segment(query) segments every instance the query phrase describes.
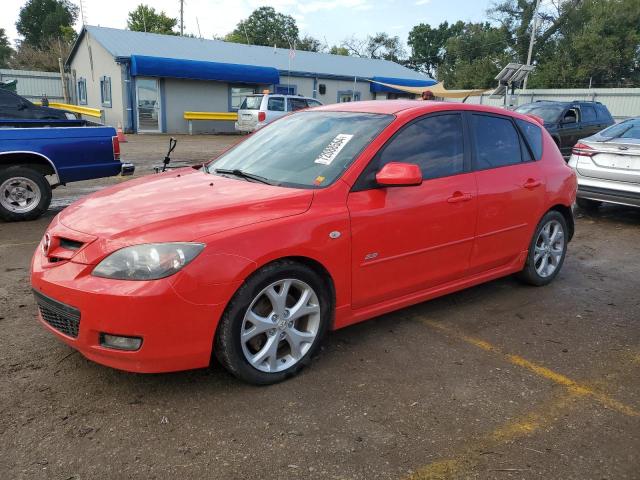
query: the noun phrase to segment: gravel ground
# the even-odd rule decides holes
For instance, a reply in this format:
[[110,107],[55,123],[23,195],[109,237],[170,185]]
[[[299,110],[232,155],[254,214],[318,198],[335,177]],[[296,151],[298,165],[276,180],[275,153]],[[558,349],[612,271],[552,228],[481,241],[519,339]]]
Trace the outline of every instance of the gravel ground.
[[[46,332],[37,322],[28,277],[29,258],[52,217],[73,199],[121,179],[104,179],[56,189],[54,206],[42,220],[0,225],[0,479],[127,479],[131,478],[284,479],[640,479],[640,211],[609,206],[592,215],[577,211],[576,234],[561,274],[552,285],[541,288],[525,287],[509,277],[403,310],[330,334],[312,366],[294,379],[275,386],[259,388],[237,382],[219,366],[182,373],[150,375],[127,374],[91,363]],[[137,163],[139,176],[164,157],[167,136],[131,136],[123,148],[123,159]],[[194,163],[211,158],[239,139],[232,136],[181,137],[173,158]]]

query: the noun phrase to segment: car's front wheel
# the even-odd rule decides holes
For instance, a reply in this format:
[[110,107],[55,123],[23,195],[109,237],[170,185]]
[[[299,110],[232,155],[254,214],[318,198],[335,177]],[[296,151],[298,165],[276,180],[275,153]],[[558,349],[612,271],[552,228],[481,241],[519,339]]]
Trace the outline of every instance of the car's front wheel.
[[520,273],[519,277],[527,283],[537,286],[542,286],[551,282],[558,274],[563,264],[566,254],[568,239],[566,220],[560,212],[553,210],[546,213],[537,226],[530,244],[527,258],[524,269]]
[[267,265],[250,277],[236,293],[224,313],[217,330],[214,348],[215,355],[225,368],[238,378],[253,384],[269,384],[278,382],[297,373],[309,362],[311,357],[317,349],[330,321],[332,307],[326,282],[307,266],[287,259]]

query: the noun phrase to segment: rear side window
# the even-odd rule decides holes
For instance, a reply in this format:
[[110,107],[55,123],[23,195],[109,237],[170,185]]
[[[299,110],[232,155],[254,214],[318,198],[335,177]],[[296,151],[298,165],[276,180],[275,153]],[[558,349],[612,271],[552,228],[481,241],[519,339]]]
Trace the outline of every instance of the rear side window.
[[285,101],[283,97],[269,97],[268,102],[268,110],[273,111],[285,111]]
[[606,121],[613,121],[613,120],[606,106],[600,104],[596,104],[596,108],[598,119]]
[[380,156],[379,168],[390,162],[401,162],[417,164],[421,169],[424,180],[455,175],[464,171],[463,130],[461,114],[443,114],[424,118],[411,124],[399,132],[384,149]]
[[251,110],[259,110],[261,105],[263,96],[249,96],[245,97],[245,98],[241,104],[240,109]]
[[542,132],[541,128],[534,124],[520,119],[516,119],[517,124],[533,153],[535,160],[539,160],[542,156]]
[[480,170],[494,168],[516,164],[522,162],[522,155],[519,135],[510,119],[492,116],[477,114],[472,114],[471,119],[473,134],[476,150],[476,169]]
[[288,107],[287,111],[295,111],[308,108],[307,104],[305,100],[300,98],[289,98],[288,101]]
[[586,105],[581,107],[582,115],[582,120],[585,122],[592,122],[597,120],[597,117],[595,109],[591,106],[586,106]]

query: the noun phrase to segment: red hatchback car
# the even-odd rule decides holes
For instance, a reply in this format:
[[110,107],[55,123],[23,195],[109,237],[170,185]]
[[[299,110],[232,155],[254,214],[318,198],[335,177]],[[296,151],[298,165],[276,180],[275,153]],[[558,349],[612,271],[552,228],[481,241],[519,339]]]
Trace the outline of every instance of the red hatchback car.
[[267,126],[204,167],[182,169],[138,179],[97,192],[65,209],[53,220],[33,258],[31,279],[42,322],[51,332],[94,362],[134,372],[165,372],[208,366],[213,353],[228,370],[245,381],[265,385],[297,373],[311,359],[327,329],[341,328],[390,311],[514,273],[533,285],[546,285],[559,274],[574,227],[571,209],[576,193],[576,180],[548,133],[531,117],[500,109],[466,104],[406,101],[376,101],[333,105],[295,113]]

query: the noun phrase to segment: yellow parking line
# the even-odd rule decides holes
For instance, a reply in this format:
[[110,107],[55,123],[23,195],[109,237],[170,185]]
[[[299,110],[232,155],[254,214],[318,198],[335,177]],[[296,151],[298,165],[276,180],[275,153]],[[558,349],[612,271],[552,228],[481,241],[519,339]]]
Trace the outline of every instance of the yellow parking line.
[[572,393],[577,395],[590,396],[604,406],[629,416],[640,417],[640,411],[639,411],[616,400],[604,393],[596,391],[588,386],[579,383],[561,374],[516,355],[505,353],[500,348],[489,343],[483,340],[472,337],[440,323],[429,320],[420,320],[425,324],[431,327],[479,348],[501,356],[510,363],[526,369],[539,376],[561,385],[568,389]]
[[469,443],[453,458],[439,460],[420,468],[412,474],[408,476],[406,480],[449,480],[455,478],[467,478],[469,473],[478,473],[478,467],[484,453],[498,448],[503,443],[526,437],[550,425],[565,411],[574,405],[574,400],[580,396],[573,392],[567,392],[562,395],[537,407],[536,409],[497,428],[493,431]]

